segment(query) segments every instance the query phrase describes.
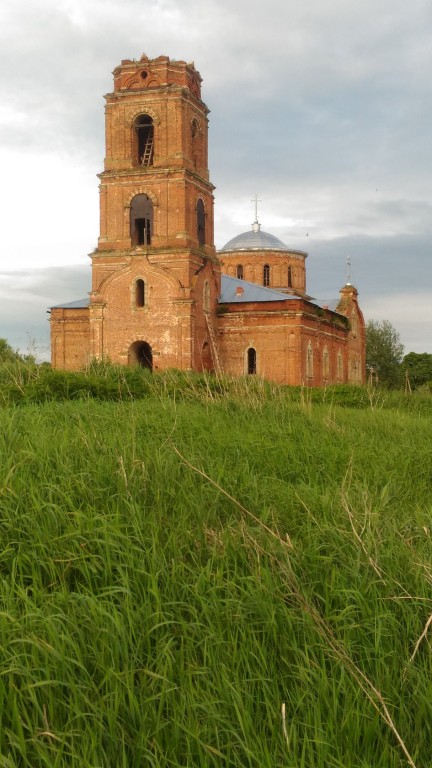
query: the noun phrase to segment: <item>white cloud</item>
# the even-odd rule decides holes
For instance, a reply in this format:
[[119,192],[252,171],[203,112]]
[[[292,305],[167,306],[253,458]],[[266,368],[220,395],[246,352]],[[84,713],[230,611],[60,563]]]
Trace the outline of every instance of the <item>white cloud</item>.
[[[216,187],[216,241],[219,246],[249,227],[255,215],[251,198],[258,192],[262,225],[293,247],[309,251],[309,281],[316,295],[338,291],[348,253],[352,256],[364,306],[385,296],[390,303],[379,305],[394,316],[402,295],[413,302],[412,312],[398,315],[411,343],[428,343],[430,320],[415,297],[432,281],[430,244],[431,240],[432,156],[430,150],[432,49],[430,42],[432,7],[427,0],[364,0],[360,3],[353,0],[267,0],[266,6],[246,0],[131,0],[126,4],[118,0],[3,0],[0,9],[0,65],[4,75],[1,86],[0,137],[2,236],[1,266],[10,270],[89,263],[86,254],[96,245],[99,221],[96,173],[102,170],[104,152],[103,95],[112,88],[111,70],[124,58],[164,55],[194,60],[204,79],[203,95],[210,108],[210,171]],[[31,284],[26,295],[30,303]]]

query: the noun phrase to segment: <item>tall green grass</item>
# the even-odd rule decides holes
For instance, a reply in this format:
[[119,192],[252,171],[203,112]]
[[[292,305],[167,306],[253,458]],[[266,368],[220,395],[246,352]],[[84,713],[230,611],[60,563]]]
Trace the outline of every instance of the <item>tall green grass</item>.
[[0,766],[160,767],[227,766],[310,768],[425,768],[431,765],[432,666],[428,620],[432,613],[431,512],[432,426],[421,410],[403,411],[400,399],[393,409],[366,393],[367,403],[357,408],[339,407],[334,394],[290,393],[256,381],[232,383],[175,374],[144,379],[149,391],[139,399],[123,394],[103,403],[85,395],[76,400],[32,404],[31,398],[0,409],[0,713]]

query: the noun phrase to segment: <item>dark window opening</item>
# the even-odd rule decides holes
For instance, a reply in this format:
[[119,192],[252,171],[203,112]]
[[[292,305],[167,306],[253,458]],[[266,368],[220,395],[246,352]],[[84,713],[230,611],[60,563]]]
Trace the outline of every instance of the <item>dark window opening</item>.
[[197,218],[197,237],[199,245],[201,246],[205,245],[205,213],[204,204],[201,198],[197,202],[196,210]]
[[288,287],[292,287],[293,286],[292,277],[292,267],[290,266],[288,266]]
[[237,265],[236,271],[236,275],[237,279],[239,279],[243,280],[244,276],[243,267],[242,265]]
[[150,220],[145,218],[135,219],[136,239],[136,245],[149,245],[151,241],[150,226]]
[[152,118],[148,115],[140,115],[135,122],[135,128],[137,135],[137,147],[138,163],[139,165],[148,166],[153,164],[154,144],[154,127]]
[[138,279],[135,284],[135,303],[137,307],[143,307],[145,303],[145,287],[144,280]]
[[151,244],[153,225],[153,206],[149,197],[144,194],[139,194],[134,197],[131,202],[130,215],[130,233],[132,246],[142,246]]
[[248,374],[256,374],[256,350],[253,348],[249,348],[247,352],[247,370]]
[[132,344],[129,350],[129,365],[138,365],[141,367],[151,370],[153,369],[153,363],[152,348],[147,342],[137,341]]
[[270,266],[266,264],[263,268],[263,285],[265,286],[269,286],[270,284]]

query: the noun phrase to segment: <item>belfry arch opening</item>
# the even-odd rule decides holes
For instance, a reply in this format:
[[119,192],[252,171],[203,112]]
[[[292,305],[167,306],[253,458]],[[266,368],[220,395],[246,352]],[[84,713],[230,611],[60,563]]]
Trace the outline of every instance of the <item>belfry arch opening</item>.
[[152,348],[148,342],[140,341],[136,341],[130,346],[128,356],[128,362],[130,366],[137,365],[152,371],[153,369],[153,359]]
[[154,126],[152,118],[146,114],[142,114],[135,119],[134,128],[136,136],[136,160],[138,165],[149,166],[153,164],[154,150]]
[[151,200],[146,194],[138,194],[132,199],[130,207],[130,233],[132,246],[142,246],[151,244],[153,225],[153,205]]

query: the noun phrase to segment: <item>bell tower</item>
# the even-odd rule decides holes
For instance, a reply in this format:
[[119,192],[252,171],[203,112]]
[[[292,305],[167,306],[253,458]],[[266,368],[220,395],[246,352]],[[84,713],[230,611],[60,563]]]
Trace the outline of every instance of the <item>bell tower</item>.
[[208,161],[208,110],[201,98],[201,78],[194,65],[161,56],[150,61],[144,54],[139,61],[125,60],[114,70],[114,90],[106,96],[106,157],[100,178],[100,234],[97,248],[92,255],[92,290],[90,296],[90,353],[93,358],[160,369],[171,367],[196,370],[219,368],[215,332],[217,300],[220,292],[220,271],[213,240],[213,187],[209,180]]

